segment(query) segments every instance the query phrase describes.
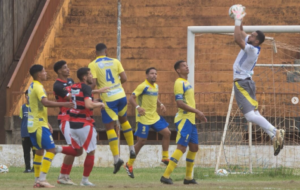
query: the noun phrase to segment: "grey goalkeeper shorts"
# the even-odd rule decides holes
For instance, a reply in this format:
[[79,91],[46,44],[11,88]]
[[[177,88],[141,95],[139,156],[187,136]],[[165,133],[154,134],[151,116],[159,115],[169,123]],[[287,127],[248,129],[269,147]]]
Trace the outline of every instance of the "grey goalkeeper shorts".
[[256,109],[258,109],[258,103],[256,99],[256,94],[255,96],[256,90],[255,83],[253,80],[249,79],[245,79],[243,80],[239,80],[234,82],[234,86],[235,98],[239,108],[242,112],[244,114],[245,114]]

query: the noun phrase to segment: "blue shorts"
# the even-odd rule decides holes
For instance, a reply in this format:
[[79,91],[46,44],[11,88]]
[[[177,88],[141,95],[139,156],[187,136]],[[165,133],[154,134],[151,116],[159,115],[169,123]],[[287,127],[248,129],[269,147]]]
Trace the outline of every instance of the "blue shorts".
[[150,128],[154,129],[157,133],[158,132],[168,127],[169,125],[165,120],[163,117],[159,117],[161,118],[155,123],[151,125],[145,125],[139,122],[137,124],[137,128],[135,133],[134,134],[134,135],[139,137],[142,138],[147,138],[148,136],[148,135]]
[[105,104],[105,108],[101,110],[102,118],[102,122],[105,124],[110,123],[110,122],[118,120],[118,116],[122,116],[122,117],[127,115],[127,98],[125,97],[122,98],[111,102],[104,102]]
[[42,149],[48,150],[54,148],[55,148],[55,144],[53,140],[52,135],[49,129],[45,127],[40,127],[33,133],[29,133],[29,134],[32,144],[37,150]]
[[193,124],[187,119],[183,119],[176,123],[175,122],[177,134],[176,141],[176,143],[181,145],[187,147],[189,143],[198,144],[198,134],[196,126]]

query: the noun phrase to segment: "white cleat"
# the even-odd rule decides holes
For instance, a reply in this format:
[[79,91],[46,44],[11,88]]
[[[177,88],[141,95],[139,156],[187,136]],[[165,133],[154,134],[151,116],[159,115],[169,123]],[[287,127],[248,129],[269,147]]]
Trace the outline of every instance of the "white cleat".
[[70,178],[65,177],[61,177],[59,178],[58,178],[57,182],[58,184],[67,185],[78,185],[74,183]]
[[80,186],[88,186],[93,187],[96,185],[88,181],[82,182],[81,180]]

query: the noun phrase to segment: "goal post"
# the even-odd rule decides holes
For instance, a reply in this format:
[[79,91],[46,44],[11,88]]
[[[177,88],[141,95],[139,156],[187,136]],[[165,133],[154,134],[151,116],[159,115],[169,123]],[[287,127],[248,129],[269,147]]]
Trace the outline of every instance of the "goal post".
[[[195,57],[195,48],[197,44],[195,42],[195,35],[198,34],[211,33],[215,34],[232,33],[234,32],[234,26],[189,26],[187,29],[187,62],[190,71],[188,79],[191,85],[195,88],[195,62],[196,64]],[[285,25],[287,26],[281,25],[283,26],[243,26],[244,31],[248,33],[254,31],[259,30],[265,33],[300,33],[300,26],[296,25],[291,26]],[[225,123],[224,128],[223,134],[221,139],[219,139],[220,144],[219,149],[217,155],[217,161],[215,171],[217,171],[219,166],[220,158],[226,135],[227,127],[230,121],[229,121],[231,109],[233,102],[234,95],[233,86],[232,89],[230,98],[230,102],[228,106],[228,110]],[[248,123],[248,137],[249,155],[251,155],[252,147],[252,123]],[[294,64],[275,64],[258,64],[255,66],[262,67],[294,67]],[[251,156],[249,156],[249,172],[252,173],[252,165]],[[232,64],[233,66],[234,61],[233,59]],[[274,48],[276,49],[276,45]],[[276,118],[275,121],[276,123]]]

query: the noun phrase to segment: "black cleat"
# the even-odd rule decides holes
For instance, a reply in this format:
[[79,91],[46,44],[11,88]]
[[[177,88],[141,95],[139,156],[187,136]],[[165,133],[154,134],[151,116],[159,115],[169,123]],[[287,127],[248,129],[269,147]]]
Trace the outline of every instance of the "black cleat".
[[195,180],[195,179],[190,180],[184,179],[184,182],[182,183],[187,184],[198,184]]
[[27,169],[22,173],[31,173],[33,172],[29,169]]
[[164,177],[163,175],[160,180],[162,182],[160,183],[169,184],[173,184],[173,182],[171,178],[169,178],[169,179]]
[[136,154],[132,149],[130,152],[130,159],[135,159],[136,158]]
[[114,165],[114,169],[113,174],[116,174],[120,169],[120,168],[124,163],[124,161],[123,160],[119,158],[118,162],[115,164]]
[[134,178],[133,169],[133,167],[132,166],[128,166],[128,163],[126,163],[125,166],[124,166],[129,177]]

